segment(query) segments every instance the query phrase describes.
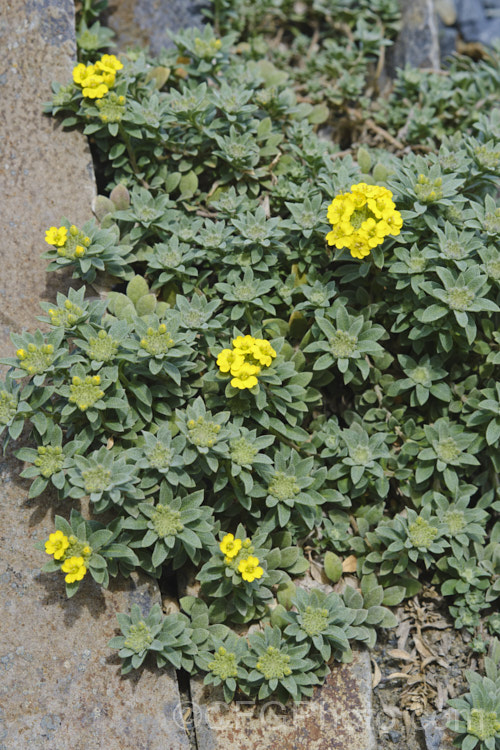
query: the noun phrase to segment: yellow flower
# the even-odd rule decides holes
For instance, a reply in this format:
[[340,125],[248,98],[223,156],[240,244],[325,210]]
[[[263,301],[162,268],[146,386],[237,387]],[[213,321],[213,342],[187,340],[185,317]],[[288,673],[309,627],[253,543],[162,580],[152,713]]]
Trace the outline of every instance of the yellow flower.
[[113,55],[103,55],[100,60],[93,65],[78,64],[73,70],[73,81],[82,88],[82,93],[84,97],[92,99],[99,99],[106,95],[115,82],[116,72],[123,68],[123,64]]
[[261,578],[264,573],[263,568],[259,566],[259,561],[257,557],[250,556],[245,560],[241,560],[238,566],[238,572],[241,573],[243,580],[250,582],[257,578]]
[[392,215],[386,218],[386,221],[389,226],[391,230],[391,234],[395,236],[399,235],[401,228],[403,223],[401,215],[398,211],[394,211]]
[[61,247],[66,243],[67,237],[67,229],[63,226],[58,228],[52,225],[46,232],[45,237],[45,241],[50,245]]
[[54,559],[59,560],[64,556],[65,551],[69,546],[69,541],[62,531],[59,530],[49,535],[49,539],[45,544],[45,550],[47,554],[54,556]]
[[115,80],[116,75],[114,71],[112,72],[107,72],[103,71],[105,72],[101,72],[100,76],[103,83],[110,88],[114,86]]
[[108,93],[108,86],[103,81],[103,77],[95,74],[84,79],[82,83],[82,93],[84,97],[94,99],[102,98],[104,96]]
[[115,72],[122,69],[123,65],[120,60],[119,61],[115,55],[104,54],[96,64],[96,68],[103,70],[111,71]]
[[243,355],[249,354],[248,355],[252,354],[252,349],[254,345],[255,341],[255,337],[248,335],[244,336],[239,336],[232,341],[234,349]]
[[244,356],[238,351],[229,349],[225,349],[217,356],[217,364],[219,367],[221,372],[225,373],[233,370],[233,368],[237,370],[244,364]]
[[88,75],[87,68],[88,67],[81,63],[73,68],[73,81],[78,84],[81,85],[82,80]]
[[236,556],[240,550],[242,546],[242,542],[239,538],[235,538],[233,534],[226,534],[223,539],[219,546],[221,551],[226,557],[230,559]]
[[254,344],[252,348],[252,355],[261,365],[268,366],[272,363],[272,359],[276,358],[276,352],[273,348],[269,342],[263,339],[255,339]]
[[355,205],[350,194],[346,193],[338,196],[334,199],[328,208],[327,215],[328,220],[334,225],[340,222],[341,220],[348,221],[355,209]]
[[402,224],[401,214],[395,209],[391,191],[381,186],[359,183],[351,186],[351,192],[342,194],[334,198],[327,211],[327,217],[332,225],[332,230],[325,236],[329,245],[335,245],[336,249],[348,248],[352,256],[359,259],[366,257],[374,247],[383,243],[386,236],[399,234]]
[[84,558],[80,556],[79,557],[73,556],[64,561],[61,570],[66,573],[65,580],[67,583],[71,583],[82,580],[87,571],[87,569],[84,563]]
[[260,367],[246,363],[244,363],[239,370],[237,376],[233,377],[230,383],[234,388],[243,389],[252,389],[258,382],[256,375],[260,372]]
[[366,241],[362,236],[358,235],[343,245],[348,248],[353,258],[362,259],[370,254],[370,247]]

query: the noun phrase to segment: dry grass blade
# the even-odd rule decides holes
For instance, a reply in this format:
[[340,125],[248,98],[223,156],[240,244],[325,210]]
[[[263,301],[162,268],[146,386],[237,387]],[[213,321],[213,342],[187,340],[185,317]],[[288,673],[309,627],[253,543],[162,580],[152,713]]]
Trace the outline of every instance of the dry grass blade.
[[374,688],[380,683],[382,678],[382,674],[380,669],[376,661],[375,661],[372,656],[371,661],[373,667],[372,682],[372,688]]
[[410,661],[415,661],[416,657],[401,649],[392,649],[387,652],[389,656],[394,658],[399,659]]

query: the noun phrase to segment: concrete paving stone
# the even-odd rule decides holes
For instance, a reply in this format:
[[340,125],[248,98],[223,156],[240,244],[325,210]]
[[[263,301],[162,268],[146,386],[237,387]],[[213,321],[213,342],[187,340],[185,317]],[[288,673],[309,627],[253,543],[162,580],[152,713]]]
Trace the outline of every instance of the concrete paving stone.
[[202,27],[206,22],[201,13],[201,8],[208,3],[203,0],[110,0],[107,24],[116,34],[116,42],[119,50],[124,50],[128,47],[139,46],[149,46],[151,53],[156,55],[165,47],[173,45],[168,35],[167,30],[175,32],[191,26]]
[[420,68],[440,69],[440,53],[438,33],[438,25],[433,0],[413,0],[409,3],[405,0],[399,0],[402,14],[401,29],[396,42],[391,53],[391,68],[403,68],[407,65]]
[[3,356],[11,355],[14,350],[8,333],[39,326],[34,316],[41,314],[39,299],[54,300],[57,289],[68,285],[68,274],[46,274],[47,261],[39,256],[47,247],[44,241],[45,229],[52,225],[58,225],[63,215],[78,225],[91,217],[91,201],[96,191],[91,156],[86,139],[77,132],[62,132],[58,121],[42,113],[43,103],[51,99],[51,82],[55,80],[64,83],[70,80],[75,57],[74,6],[69,0],[2,0],[0,16],[0,44],[2,48],[2,61],[0,65],[0,221],[2,241],[0,256],[0,349]]
[[244,702],[225,703],[221,689],[203,685],[201,677],[191,680],[192,720],[199,750],[215,750],[236,746],[241,750],[332,750],[376,750],[376,741],[372,727],[371,676],[370,659],[368,651],[356,651],[351,665],[334,665],[323,686],[316,689],[313,697],[298,704],[282,705],[274,701],[263,702],[254,706]]

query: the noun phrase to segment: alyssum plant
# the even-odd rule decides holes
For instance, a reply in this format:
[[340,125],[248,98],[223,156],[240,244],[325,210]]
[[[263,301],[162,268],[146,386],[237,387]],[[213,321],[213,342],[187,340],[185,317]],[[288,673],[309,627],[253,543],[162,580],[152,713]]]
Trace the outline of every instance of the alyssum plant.
[[[317,136],[314,108],[299,102],[286,78],[234,46],[235,34],[218,37],[208,25],[203,32],[190,30],[176,36],[176,48],[154,61],[141,54],[97,60],[75,70],[73,83],[56,85],[50,111],[92,136],[111,195],[97,198],[95,219],[79,229],[66,220],[47,230],[51,268],[67,265],[86,282],[105,270],[117,283],[103,304],[71,290],[45,311],[46,333],[12,335],[16,356],[2,360],[12,368],[0,391],[0,418],[6,441],[17,438],[28,419],[34,447],[20,449],[34,497],[51,482],[62,499],[89,497],[93,514],[112,513],[111,523],[60,518],[44,549],[52,558],[48,568],[64,572],[70,596],[89,572],[102,585],[112,576],[139,568],[156,577],[190,563],[200,586],[199,596],[182,598],[183,613],[164,617],[159,610],[120,616],[122,635],[113,640],[128,671],[141,665],[148,651],[156,652],[157,663],[206,672],[206,682],[221,686],[228,701],[239,691],[254,698],[307,696],[323,679],[333,658],[349,660],[353,643],[375,644],[375,627],[396,624],[388,608],[418,591],[425,579],[460,597],[452,611],[458,627],[473,628],[480,616],[490,613],[498,597],[498,398],[494,372],[499,360],[500,219],[495,200],[496,161],[476,157],[491,148],[496,114],[484,112],[481,127],[425,156],[383,154],[385,167],[370,175],[370,154],[337,158],[338,145]],[[337,585],[335,592],[308,591],[301,578],[310,566],[304,552],[319,565],[325,554],[356,555],[361,590]],[[342,577],[342,563],[332,557],[325,568],[335,583]],[[262,627],[247,638],[230,628],[258,622]],[[454,149],[455,163],[444,157]]]

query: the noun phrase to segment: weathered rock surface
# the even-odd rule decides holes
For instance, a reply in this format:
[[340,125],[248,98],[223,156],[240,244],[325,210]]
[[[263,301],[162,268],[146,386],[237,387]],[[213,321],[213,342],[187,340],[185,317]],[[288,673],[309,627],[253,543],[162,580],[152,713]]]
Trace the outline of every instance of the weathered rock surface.
[[438,25],[433,0],[413,0],[409,3],[405,0],[399,0],[402,14],[401,23],[401,29],[391,55],[391,68],[403,68],[407,65],[422,68],[440,69],[440,52],[438,34]]
[[204,20],[201,13],[201,8],[205,3],[201,0],[110,0],[109,11],[107,19],[108,25],[117,33],[116,42],[119,49],[123,50],[131,46],[149,46],[152,54],[158,54],[163,48],[172,44],[166,30],[174,32],[192,26],[202,27]]
[[195,729],[198,748],[202,750],[219,750],[236,744],[239,750],[319,750],[376,750],[376,742],[372,727],[371,684],[370,658],[368,652],[358,650],[351,665],[334,665],[325,685],[315,691],[314,697],[299,704],[285,707],[272,700],[255,706],[243,702],[226,705],[221,690],[203,686],[202,679],[191,680],[192,720]]
[[453,739],[456,735],[452,734],[447,728],[447,723],[456,718],[457,714],[453,709],[449,709],[440,713],[435,713],[421,717],[421,724],[424,734],[426,750],[454,750]]
[[58,503],[49,497],[27,500],[28,482],[16,478],[20,463],[11,457],[0,462],[0,546],[2,550],[0,564],[0,600],[2,604],[0,659],[0,750],[139,750],[188,750],[189,746],[184,730],[175,723],[173,716],[180,699],[175,673],[170,670],[144,669],[125,678],[120,678],[120,658],[106,644],[117,632],[116,612],[128,610],[136,602],[146,614],[160,598],[156,584],[146,576],[112,582],[109,590],[103,590],[89,578],[84,580],[78,593],[71,600],[66,600],[63,575],[39,573],[46,554],[33,549],[34,541],[47,539],[53,529],[53,511],[65,516],[69,510],[66,503]]
[[[47,496],[28,501],[28,482],[18,479],[20,462],[10,458],[0,460],[0,599],[2,606],[0,650],[0,750],[177,750],[189,747],[184,731],[175,724],[172,717],[180,698],[174,672],[147,669],[133,677],[119,678],[119,657],[105,645],[116,632],[115,612],[128,610],[135,601],[146,610],[159,598],[157,587],[145,577],[112,584],[110,591],[103,591],[89,578],[74,599],[66,600],[63,576],[40,574],[45,555],[33,549],[34,540],[47,538],[53,527],[54,499]],[[56,121],[42,114],[42,103],[50,98],[50,81],[70,79],[75,50],[73,4],[70,0],[14,0],[2,4],[0,23],[3,63],[0,78],[0,189],[2,248],[0,271],[0,356],[12,355],[9,332],[36,328],[40,299],[54,299],[57,288],[69,281],[56,274],[45,275],[46,261],[42,260],[45,229],[65,215],[77,224],[89,218],[95,187],[91,159],[86,139],[77,132],[63,132]],[[60,503],[54,512],[68,516],[69,507]]]
[[3,356],[11,355],[13,350],[8,332],[36,327],[35,315],[40,315],[39,299],[55,299],[56,290],[62,283],[60,274],[45,274],[47,262],[39,256],[47,247],[44,241],[45,229],[52,225],[58,225],[62,216],[68,216],[76,225],[91,217],[90,205],[95,189],[91,157],[86,139],[76,132],[63,132],[56,121],[42,113],[43,103],[51,98],[51,81],[70,81],[75,56],[74,7],[70,0],[11,0],[2,4],[0,19],[0,44],[2,48],[2,63],[0,74],[0,202],[2,208],[0,219],[2,242],[0,270],[0,346]]
[[500,2],[497,0],[454,0],[457,12],[457,25],[464,42],[479,42],[486,45],[491,45],[500,38]]

